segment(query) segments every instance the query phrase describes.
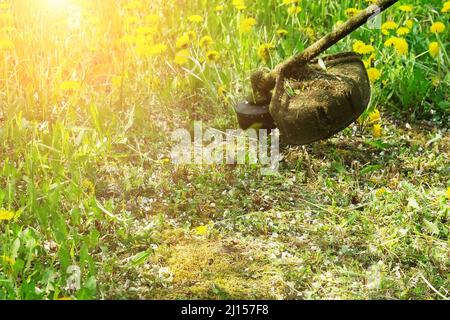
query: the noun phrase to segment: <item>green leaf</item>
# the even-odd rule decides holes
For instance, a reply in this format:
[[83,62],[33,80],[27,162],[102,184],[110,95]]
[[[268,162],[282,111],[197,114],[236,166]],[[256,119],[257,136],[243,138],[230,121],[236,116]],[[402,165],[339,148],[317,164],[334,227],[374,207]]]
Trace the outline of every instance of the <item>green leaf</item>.
[[141,264],[145,263],[148,258],[150,254],[146,251],[145,251],[137,254],[131,258],[131,262],[133,266],[141,265]]
[[96,280],[94,276],[88,278],[84,284],[82,289],[77,292],[76,297],[79,300],[87,300],[94,299],[96,294],[97,287]]
[[21,244],[21,242],[19,238],[16,238],[13,243],[11,249],[11,253],[10,255],[13,260],[15,260],[17,258],[18,254]]
[[69,250],[68,250],[66,245],[65,245],[61,247],[59,251],[59,257],[62,271],[65,273],[67,269],[71,264],[71,260]]
[[67,226],[66,222],[60,214],[57,213],[52,216],[53,220],[54,218],[52,228],[55,238],[56,242],[60,244],[64,242],[66,240],[68,231],[67,230]]
[[13,271],[14,269],[15,274],[19,274],[24,268],[25,266],[25,262],[21,259],[17,259],[14,264],[13,267]]
[[84,286],[87,289],[92,293],[95,293],[97,287],[96,284],[96,280],[94,276],[91,276],[86,282]]
[[98,245],[99,241],[100,235],[99,231],[94,229],[94,230],[91,231],[89,235],[89,246],[90,248],[94,248]]

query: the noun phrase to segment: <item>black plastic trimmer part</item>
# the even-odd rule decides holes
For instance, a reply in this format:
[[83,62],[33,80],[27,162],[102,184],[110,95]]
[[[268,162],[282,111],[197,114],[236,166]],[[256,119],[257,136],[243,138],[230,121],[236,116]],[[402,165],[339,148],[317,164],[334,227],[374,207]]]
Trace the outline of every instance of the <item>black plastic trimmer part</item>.
[[241,102],[236,105],[235,109],[240,127],[244,130],[251,128],[258,129],[266,129],[271,130],[276,128],[275,122],[269,111],[269,105],[254,105],[247,102]]

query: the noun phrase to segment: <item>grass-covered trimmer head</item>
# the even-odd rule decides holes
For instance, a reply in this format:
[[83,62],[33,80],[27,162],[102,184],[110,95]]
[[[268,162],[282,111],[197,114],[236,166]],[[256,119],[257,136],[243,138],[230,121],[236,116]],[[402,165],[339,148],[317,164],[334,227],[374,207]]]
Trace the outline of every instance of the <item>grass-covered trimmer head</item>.
[[302,145],[329,138],[354,122],[365,110],[369,104],[371,93],[368,75],[360,56],[353,53],[343,53],[322,58],[326,68],[324,69],[315,58],[364,24],[370,19],[395,4],[399,0],[380,0],[349,20],[339,28],[318,41],[298,55],[277,66],[273,71],[257,71],[251,76],[252,92],[247,102],[240,103],[236,108],[240,126],[244,129],[252,127],[262,127],[270,130],[276,125],[279,129],[284,142],[295,145]]

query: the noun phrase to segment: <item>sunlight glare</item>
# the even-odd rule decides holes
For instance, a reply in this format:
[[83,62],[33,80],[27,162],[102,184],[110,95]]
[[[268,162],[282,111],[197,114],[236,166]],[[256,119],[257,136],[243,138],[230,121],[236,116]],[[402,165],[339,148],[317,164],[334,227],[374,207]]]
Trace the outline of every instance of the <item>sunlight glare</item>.
[[53,8],[51,9],[59,10],[67,8],[71,3],[70,4],[70,0],[45,0],[46,3],[48,7]]
[[72,0],[40,0],[42,4],[46,9],[51,16],[55,17],[55,15],[59,17],[65,17],[67,20],[67,26],[69,30],[79,29],[81,24],[81,8]]

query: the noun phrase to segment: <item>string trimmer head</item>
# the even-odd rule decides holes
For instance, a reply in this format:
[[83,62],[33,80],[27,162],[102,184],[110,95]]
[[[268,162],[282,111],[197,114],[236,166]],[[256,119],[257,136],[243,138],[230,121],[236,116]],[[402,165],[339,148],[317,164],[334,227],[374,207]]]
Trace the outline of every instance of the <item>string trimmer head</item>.
[[241,128],[246,129],[251,127],[271,129],[277,126],[285,142],[295,145],[302,145],[329,138],[354,122],[365,110],[370,102],[371,90],[367,72],[360,56],[353,53],[343,53],[314,60],[319,55],[371,19],[397,2],[399,0],[380,0],[377,4],[370,6],[331,33],[319,40],[300,54],[279,65],[272,71],[257,70],[251,77],[252,92],[248,100],[237,105],[236,110]]

